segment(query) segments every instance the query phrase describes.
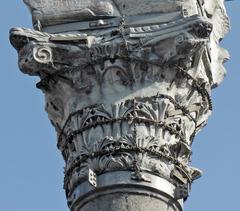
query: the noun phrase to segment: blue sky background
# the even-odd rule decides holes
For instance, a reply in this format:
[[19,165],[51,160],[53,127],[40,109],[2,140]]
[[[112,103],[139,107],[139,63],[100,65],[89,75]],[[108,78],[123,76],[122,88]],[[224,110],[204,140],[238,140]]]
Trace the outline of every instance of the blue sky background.
[[[30,77],[21,73],[17,66],[17,54],[8,42],[8,30],[14,26],[19,26],[31,28],[31,16],[21,0],[8,0],[1,4],[0,13],[0,21],[1,25],[0,42],[1,73],[0,78],[0,181],[0,211],[68,211],[63,188],[63,161],[56,147],[56,138],[54,129],[50,124],[44,109],[44,97],[40,90],[34,88],[38,78]],[[223,46],[229,50],[232,58],[226,65],[228,73],[223,84],[213,91],[214,112],[208,124],[196,138],[193,147],[193,159],[192,164],[204,171],[204,176],[193,184],[191,195],[185,205],[185,211],[226,211],[239,210],[240,170],[239,158],[240,154],[240,122],[240,72],[239,68],[240,62],[240,7],[239,0],[226,3],[233,28],[223,42]]]

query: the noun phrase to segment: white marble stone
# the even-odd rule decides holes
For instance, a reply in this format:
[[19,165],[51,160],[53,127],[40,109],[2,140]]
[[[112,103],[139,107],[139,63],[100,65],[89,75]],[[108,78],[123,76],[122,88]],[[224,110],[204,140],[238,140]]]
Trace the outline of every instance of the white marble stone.
[[[192,182],[201,176],[201,171],[191,166],[191,147],[194,137],[206,124],[212,110],[211,90],[221,83],[226,73],[222,63],[229,58],[228,52],[219,46],[219,42],[229,30],[229,22],[222,0],[203,1],[187,0],[157,0],[73,1],[61,1],[25,0],[32,12],[35,25],[38,30],[19,28],[11,29],[10,40],[19,53],[19,67],[23,73],[40,76],[40,81],[37,85],[44,93],[46,100],[46,110],[58,136],[58,147],[66,161],[64,186],[71,211],[87,210],[98,206],[99,200],[98,191],[91,196],[95,199],[81,208],[79,200],[89,200],[84,195],[94,188],[90,184],[98,185],[95,172],[100,180],[100,191],[106,191],[106,195],[111,195],[116,189],[109,190],[107,182],[118,185],[129,184],[127,191],[135,194],[128,199],[132,201],[139,192],[148,196],[142,189],[152,190],[154,194],[160,191],[174,199],[178,210],[182,209],[179,200],[187,199]],[[107,203],[100,209],[106,209],[105,205],[111,207],[123,206],[124,202],[120,199],[118,204]],[[165,203],[155,202],[157,207],[165,207]],[[135,204],[130,210],[144,209]],[[119,172],[118,176],[111,178],[111,172]],[[105,174],[110,174],[109,180],[105,179]],[[163,186],[155,185],[159,180]]]

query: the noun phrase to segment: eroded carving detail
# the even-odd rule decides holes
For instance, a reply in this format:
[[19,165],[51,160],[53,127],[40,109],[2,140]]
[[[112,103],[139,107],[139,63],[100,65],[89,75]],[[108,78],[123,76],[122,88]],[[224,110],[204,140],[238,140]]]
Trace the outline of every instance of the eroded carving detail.
[[[19,66],[23,72],[32,75],[38,75],[41,79],[37,86],[44,92],[46,99],[46,110],[52,123],[56,129],[58,136],[58,146],[61,151],[66,162],[64,187],[71,207],[75,200],[72,195],[77,186],[88,179],[90,169],[98,175],[112,171],[131,171],[133,180],[152,183],[145,173],[149,173],[164,178],[176,186],[176,199],[187,198],[192,182],[201,176],[201,171],[189,165],[191,154],[191,145],[195,136],[205,125],[212,109],[211,90],[221,82],[225,71],[221,63],[228,57],[226,52],[219,47],[219,41],[228,30],[228,21],[222,1],[196,1],[196,5],[189,1],[175,1],[152,1],[153,4],[163,5],[165,9],[155,16],[146,15],[149,9],[147,6],[138,11],[133,10],[124,20],[121,15],[126,13],[130,8],[126,8],[121,4],[132,5],[132,1],[105,1],[101,1],[102,7],[96,7],[95,1],[86,1],[90,6],[82,6],[80,16],[67,16],[76,18],[83,23],[77,31],[61,33],[49,33],[20,28],[12,29],[10,35],[11,42],[19,53]],[[50,12],[44,7],[48,4],[44,1],[35,1],[42,15],[35,19],[41,20],[45,27],[49,25],[53,19],[44,14]],[[101,18],[100,12],[105,8],[108,12]],[[71,3],[78,4],[79,2],[69,1],[68,7],[72,7]],[[225,27],[215,27],[217,21]],[[33,9],[32,1],[27,1],[29,6]],[[65,5],[66,1],[62,1],[57,4]],[[140,1],[139,5],[145,5],[145,1]],[[59,24],[63,21],[61,16]],[[33,11],[35,17],[37,12]]]

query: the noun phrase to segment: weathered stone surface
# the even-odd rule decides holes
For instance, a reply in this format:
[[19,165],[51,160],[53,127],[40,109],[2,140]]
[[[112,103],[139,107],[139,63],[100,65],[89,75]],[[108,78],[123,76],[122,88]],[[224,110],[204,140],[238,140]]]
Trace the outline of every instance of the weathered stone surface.
[[29,7],[32,13],[34,22],[40,21],[43,26],[71,22],[85,20],[94,19],[98,16],[115,16],[120,14],[111,0],[105,0],[101,1],[97,0],[23,0]]
[[[147,0],[103,0],[23,0],[29,7],[32,13],[35,25],[37,21],[40,21],[43,26],[86,20],[95,19],[100,16],[120,16],[124,17],[138,15],[160,13],[158,14],[173,13],[183,13],[188,16],[199,14],[200,8],[200,1],[184,0],[186,1],[178,0]],[[217,0],[213,1],[209,1],[206,3],[204,2],[207,8],[206,10],[209,14],[213,14],[213,11],[215,11],[216,4],[220,4],[222,7],[222,0]]]
[[[102,198],[107,199],[114,196],[97,196],[89,203],[78,209],[80,199],[85,201],[91,191],[94,195],[95,191],[114,189],[119,190],[122,185],[134,186],[136,190],[123,197],[119,195],[119,201],[114,204],[110,202],[103,205],[102,210],[115,210],[126,209],[124,200],[128,199],[130,210],[144,210],[148,199],[154,201],[151,210],[158,209],[166,210],[166,204],[150,197],[140,205],[141,196],[137,197],[139,186],[175,201],[186,199],[193,181],[201,176],[201,171],[189,165],[191,157],[191,147],[194,137],[205,125],[212,110],[211,90],[221,82],[225,73],[222,63],[228,58],[227,52],[219,47],[219,42],[230,28],[222,0],[208,1],[180,1],[175,0],[163,1],[123,1],[26,1],[35,15],[36,10],[41,11],[41,18],[37,19],[45,26],[72,21],[81,21],[78,25],[68,25],[70,31],[66,32],[66,26],[48,28],[52,33],[19,28],[12,29],[10,35],[11,44],[19,51],[19,66],[23,73],[40,76],[41,81],[36,85],[44,92],[46,99],[46,110],[58,136],[58,145],[66,162],[64,186],[71,211],[95,210]],[[91,12],[85,13],[86,9]]]
[[164,210],[171,211],[181,211],[181,208],[178,207],[171,202],[173,201],[170,202],[168,198],[164,198],[163,196],[160,198],[155,198],[150,196],[144,195],[136,195],[125,193],[121,193],[123,194],[113,194],[105,196],[101,196],[98,198],[91,201],[81,208],[81,211],[104,211],[108,210],[117,211],[144,211],[148,210],[155,211],[160,211]]

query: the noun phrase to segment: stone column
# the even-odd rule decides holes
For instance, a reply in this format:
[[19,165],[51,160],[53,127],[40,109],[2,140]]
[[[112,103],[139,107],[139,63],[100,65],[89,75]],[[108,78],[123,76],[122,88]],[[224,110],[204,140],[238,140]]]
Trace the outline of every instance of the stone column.
[[46,98],[46,110],[58,136],[58,146],[66,163],[64,185],[70,211],[147,211],[183,211],[183,201],[187,199],[193,181],[201,176],[201,171],[189,165],[191,157],[191,147],[194,137],[205,125],[212,110],[211,89],[219,85],[225,74],[223,63],[228,57],[228,53],[219,47],[219,43],[229,28],[229,22],[225,10],[223,0],[107,0],[24,0],[31,10],[35,30],[14,27],[10,32],[10,41],[19,53],[19,67],[23,73],[41,77],[37,87],[42,90]]

